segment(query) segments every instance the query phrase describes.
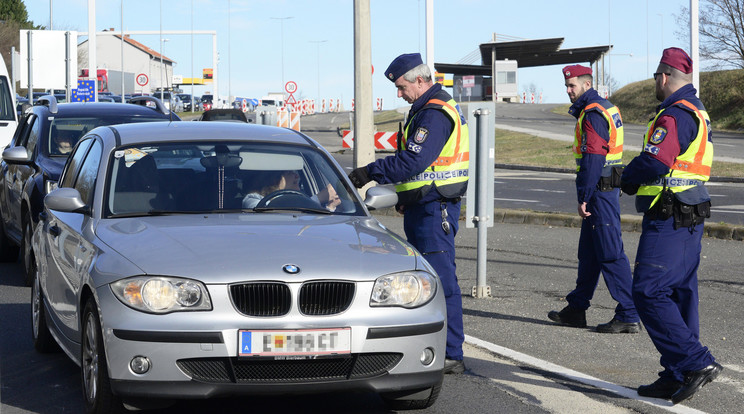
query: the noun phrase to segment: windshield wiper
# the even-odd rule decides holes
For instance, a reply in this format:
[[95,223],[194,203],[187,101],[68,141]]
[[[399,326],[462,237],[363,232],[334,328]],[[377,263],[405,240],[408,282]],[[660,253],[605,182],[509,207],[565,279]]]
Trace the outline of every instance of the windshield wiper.
[[197,211],[189,211],[167,210],[157,210],[153,209],[145,212],[144,211],[138,212],[122,213],[118,213],[109,215],[109,218],[127,218],[132,217],[155,216],[177,215],[179,214],[203,214],[203,212]]
[[[309,213],[324,214],[329,215],[333,212],[323,208],[301,207],[261,207],[252,209],[252,211],[257,212],[280,211],[297,211],[302,212]],[[249,208],[247,211],[251,211]]]

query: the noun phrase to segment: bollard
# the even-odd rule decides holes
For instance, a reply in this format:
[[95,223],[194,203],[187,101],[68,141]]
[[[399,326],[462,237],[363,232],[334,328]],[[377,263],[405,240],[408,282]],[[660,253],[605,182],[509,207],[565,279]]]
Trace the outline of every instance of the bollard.
[[488,185],[493,185],[492,179],[489,184],[488,175],[488,167],[493,171],[493,163],[488,163],[489,151],[487,128],[488,122],[484,122],[491,113],[486,109],[479,109],[475,111],[476,120],[477,152],[477,174],[476,178],[477,198],[477,202],[476,217],[473,218],[477,227],[477,284],[473,289],[472,296],[478,298],[491,297],[490,286],[486,285],[487,265],[487,234],[488,222],[491,221],[493,213],[493,205],[491,205],[490,212],[488,206]]

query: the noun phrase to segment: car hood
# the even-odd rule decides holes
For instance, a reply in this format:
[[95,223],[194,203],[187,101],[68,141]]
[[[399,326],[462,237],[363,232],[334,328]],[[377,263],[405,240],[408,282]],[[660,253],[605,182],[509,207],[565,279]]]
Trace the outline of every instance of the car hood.
[[[209,283],[231,283],[239,281],[262,279],[299,281],[322,278],[342,278],[352,280],[372,280],[380,275],[425,267],[422,263],[418,252],[400,237],[389,231],[375,219],[364,217],[245,213],[243,214],[185,215],[102,220],[95,230],[99,239],[147,274],[190,277]],[[300,270],[297,274],[285,273],[282,267],[288,264],[297,266]]]

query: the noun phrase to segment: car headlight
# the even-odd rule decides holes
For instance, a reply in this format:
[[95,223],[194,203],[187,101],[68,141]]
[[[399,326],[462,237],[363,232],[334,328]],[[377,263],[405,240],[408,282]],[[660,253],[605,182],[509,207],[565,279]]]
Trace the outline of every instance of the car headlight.
[[174,277],[151,277],[144,276],[120,280],[110,285],[116,297],[126,305],[140,311],[152,313],[167,313],[181,311],[188,311],[211,310],[211,301],[206,287],[200,282],[194,280]]
[[375,280],[370,300],[370,306],[376,307],[387,306],[397,306],[407,308],[413,308],[421,306],[429,302],[435,296],[437,284],[435,277],[429,273],[418,271],[410,271],[381,276]]

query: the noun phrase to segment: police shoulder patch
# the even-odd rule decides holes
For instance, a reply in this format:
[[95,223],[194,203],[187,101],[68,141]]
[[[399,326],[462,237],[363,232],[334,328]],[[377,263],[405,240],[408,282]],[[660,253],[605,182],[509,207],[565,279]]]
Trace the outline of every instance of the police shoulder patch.
[[417,129],[415,134],[413,138],[413,141],[418,144],[421,144],[427,139],[429,132],[426,128],[421,127]]
[[664,139],[667,134],[667,130],[665,128],[661,127],[657,127],[652,134],[649,139],[649,143],[656,145],[660,144]]

